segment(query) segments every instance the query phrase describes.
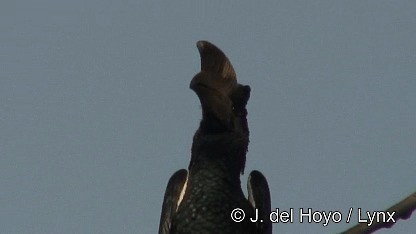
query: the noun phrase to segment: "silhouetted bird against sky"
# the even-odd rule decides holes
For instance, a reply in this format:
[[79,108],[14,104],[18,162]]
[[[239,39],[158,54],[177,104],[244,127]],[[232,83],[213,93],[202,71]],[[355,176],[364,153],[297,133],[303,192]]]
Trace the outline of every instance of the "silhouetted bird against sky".
[[[202,108],[202,118],[199,128],[194,135],[190,162],[188,170],[182,169],[173,174],[168,183],[164,198],[159,229],[160,234],[268,234],[272,234],[272,225],[268,221],[271,208],[269,188],[265,177],[258,171],[251,172],[247,183],[249,198],[246,199],[241,188],[240,176],[244,171],[249,139],[246,105],[250,95],[250,87],[242,85],[237,83],[236,74],[230,62],[223,52],[214,45],[206,41],[198,41],[197,45],[201,59],[201,70],[191,81],[190,88],[195,91],[200,100]],[[241,222],[234,222],[231,217],[231,212],[238,207],[245,211],[245,219]],[[256,208],[258,212],[258,222],[251,222],[250,218],[256,219]]]

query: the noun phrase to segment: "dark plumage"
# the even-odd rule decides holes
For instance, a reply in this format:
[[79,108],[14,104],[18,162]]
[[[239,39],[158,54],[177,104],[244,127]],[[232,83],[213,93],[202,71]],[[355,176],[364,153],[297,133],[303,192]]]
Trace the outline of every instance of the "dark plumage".
[[[195,91],[200,100],[202,108],[202,119],[199,127],[194,136],[191,155],[191,160],[187,171],[183,169],[175,173],[169,181],[165,193],[159,230],[159,234],[207,234],[212,233],[237,234],[271,234],[271,225],[268,221],[268,214],[270,210],[270,196],[267,181],[259,171],[251,171],[248,183],[249,200],[246,199],[241,188],[240,175],[244,170],[249,140],[246,105],[250,95],[250,87],[242,85],[237,83],[236,74],[230,62],[223,52],[212,44],[206,41],[198,41],[197,45],[201,58],[201,70],[191,81],[190,88]],[[231,218],[231,211],[236,208],[244,209],[246,217],[243,222],[236,223]],[[251,223],[249,218],[255,218],[255,212],[254,208],[258,208],[259,218],[265,222]]]

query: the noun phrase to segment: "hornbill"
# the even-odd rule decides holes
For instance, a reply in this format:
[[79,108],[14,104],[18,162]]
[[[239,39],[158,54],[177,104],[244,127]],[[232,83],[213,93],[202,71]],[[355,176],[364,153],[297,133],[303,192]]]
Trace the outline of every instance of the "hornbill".
[[[182,169],[176,172],[171,176],[165,192],[159,228],[159,234],[212,234],[216,233],[231,234],[272,234],[272,226],[269,220],[269,213],[271,209],[271,200],[267,181],[260,171],[252,171],[248,179],[248,199],[246,199],[241,188],[240,175],[244,173],[245,163],[249,140],[249,134],[246,105],[250,95],[250,87],[237,83],[236,73],[228,58],[219,48],[207,41],[198,41],[197,46],[201,59],[201,71],[193,77],[189,87],[197,94],[202,106],[202,119],[199,127],[194,136],[191,151],[191,158],[188,170]],[[245,218],[239,222],[232,221],[232,211],[238,207],[244,212]],[[243,213],[233,213],[235,218],[242,218]],[[252,222],[250,218],[255,221],[257,216],[257,222]]]

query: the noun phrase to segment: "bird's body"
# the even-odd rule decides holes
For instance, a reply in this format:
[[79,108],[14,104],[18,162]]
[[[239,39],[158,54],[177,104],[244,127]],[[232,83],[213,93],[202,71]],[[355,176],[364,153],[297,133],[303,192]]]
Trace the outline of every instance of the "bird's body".
[[[230,62],[223,52],[209,42],[201,41],[197,43],[201,58],[201,71],[193,79],[190,86],[197,94],[201,102],[203,117],[199,128],[194,136],[191,155],[191,160],[187,171],[182,169],[175,173],[169,181],[165,194],[159,231],[160,234],[208,234],[212,233],[227,234],[271,234],[271,224],[266,220],[262,222],[251,222],[249,217],[255,217],[255,209],[259,209],[260,217],[265,218],[265,214],[270,211],[270,195],[266,180],[260,172],[255,171],[250,174],[248,186],[249,190],[249,200],[245,197],[241,188],[240,174],[244,172],[246,154],[249,141],[249,136],[246,105],[250,95],[250,87],[237,84],[235,72]],[[246,217],[242,222],[235,222],[231,217],[231,212],[237,208],[243,209]],[[257,191],[252,191],[253,187]]]

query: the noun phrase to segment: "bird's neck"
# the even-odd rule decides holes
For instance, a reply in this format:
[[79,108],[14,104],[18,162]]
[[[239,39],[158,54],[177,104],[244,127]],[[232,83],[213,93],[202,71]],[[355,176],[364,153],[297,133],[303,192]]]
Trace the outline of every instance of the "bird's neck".
[[203,173],[211,173],[207,176],[213,176],[224,177],[224,180],[232,183],[236,183],[240,184],[240,174],[244,168],[245,160],[245,148],[241,146],[247,144],[243,134],[232,132],[225,132],[217,134],[206,134],[200,130],[195,133],[192,149],[191,161],[189,166],[189,170],[191,175]]

